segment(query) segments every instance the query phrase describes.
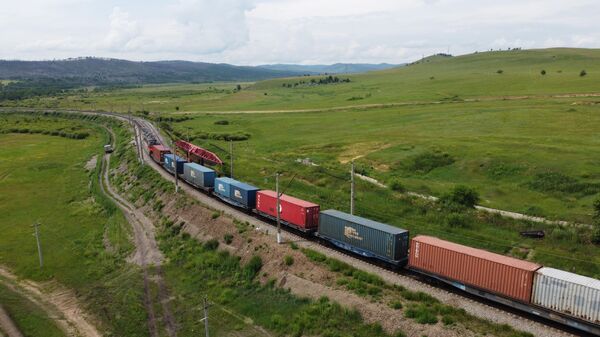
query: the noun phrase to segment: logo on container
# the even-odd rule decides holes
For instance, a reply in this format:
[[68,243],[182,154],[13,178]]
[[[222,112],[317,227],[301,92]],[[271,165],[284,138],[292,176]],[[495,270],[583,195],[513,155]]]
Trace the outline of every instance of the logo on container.
[[242,199],[242,196],[240,191],[238,190],[234,190],[234,197],[239,198],[237,199]]
[[225,192],[225,189],[223,184],[219,183],[218,186],[218,190],[222,192]]
[[190,173],[191,177],[195,178],[196,176],[196,175],[195,171],[191,170]]
[[415,250],[414,254],[415,258],[419,258],[420,243],[418,242],[416,242],[415,245]]
[[355,228],[346,226],[344,228],[344,236],[346,236],[346,237],[362,241],[363,239],[356,230]]

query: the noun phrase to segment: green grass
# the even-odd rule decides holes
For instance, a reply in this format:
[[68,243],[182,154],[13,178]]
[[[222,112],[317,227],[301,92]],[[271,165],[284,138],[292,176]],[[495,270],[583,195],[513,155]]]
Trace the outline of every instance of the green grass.
[[[36,98],[23,103],[27,105],[57,107],[99,108],[127,112],[130,106],[134,110],[171,113],[179,111],[208,111],[318,109],[330,107],[406,102],[438,101],[459,102],[465,99],[482,98],[493,96],[538,95],[569,93],[597,92],[600,78],[600,49],[544,49],[538,50],[486,52],[450,58],[432,57],[422,63],[381,71],[343,76],[351,79],[350,83],[284,88],[283,84],[292,84],[301,81],[310,81],[310,77],[279,79],[244,85],[244,89],[238,93],[233,91],[237,83],[216,84],[146,86],[142,88],[83,94],[75,93],[53,98]],[[584,68],[588,74],[584,77],[578,76]],[[499,68],[503,70],[502,74],[496,73]],[[541,75],[541,70],[546,70],[546,75]]]
[[[110,201],[99,192],[97,177],[99,165],[91,173],[85,170],[84,165],[91,157],[102,153],[102,146],[107,140],[105,133],[94,124],[77,119],[49,117],[39,121],[29,117],[21,117],[21,123],[31,128],[52,125],[88,132],[89,138],[77,140],[38,134],[0,134],[0,157],[8,160],[0,160],[0,230],[3,234],[0,238],[0,264],[7,266],[19,276],[37,281],[54,280],[78,293],[88,308],[101,322],[101,330],[105,330],[108,334],[118,332],[133,336],[145,336],[148,332],[138,327],[144,325],[145,314],[141,300],[142,281],[138,269],[125,265],[125,259],[133,247],[128,238],[128,227],[123,216]],[[35,241],[31,224],[41,221],[40,235],[44,258],[44,268],[39,268]],[[104,245],[105,233],[112,248],[107,250]]]
[[39,308],[33,303],[24,297],[8,288],[0,284],[0,302],[10,317],[25,337],[61,337],[66,336],[51,319],[47,317],[46,313]]

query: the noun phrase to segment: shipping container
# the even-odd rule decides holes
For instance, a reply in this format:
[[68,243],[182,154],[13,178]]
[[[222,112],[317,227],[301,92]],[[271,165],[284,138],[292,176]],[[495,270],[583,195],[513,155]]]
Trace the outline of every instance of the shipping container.
[[546,308],[597,324],[600,324],[600,280],[587,277],[556,269],[544,267],[535,272],[532,299],[532,303]]
[[214,186],[215,195],[225,201],[240,207],[248,209],[254,209],[256,204],[256,194],[259,189],[257,187],[243,183],[233,179],[225,177],[215,178],[215,188]]
[[162,145],[152,145],[148,147],[149,153],[152,159],[156,162],[160,164],[164,163],[164,155],[167,154],[171,153],[170,149]]
[[464,290],[464,286],[474,287],[498,295],[523,302],[530,302],[534,272],[540,268],[538,264],[509,257],[427,236],[417,236],[411,240],[409,267],[461,284],[462,286],[453,284]]
[[183,166],[183,177],[186,181],[192,185],[206,190],[211,189],[214,185],[215,175],[216,177],[215,171],[209,168],[200,165],[196,163],[185,163]]
[[[313,203],[282,194],[280,197],[280,219],[283,224],[297,228],[303,231],[314,231],[318,226],[320,206]],[[256,209],[259,213],[275,220],[277,216],[277,195],[275,191],[269,190],[262,190],[257,192],[256,201]]]
[[183,172],[183,166],[185,162],[186,164],[186,160],[176,155],[172,154],[165,154],[164,157],[164,162],[163,166],[170,172],[172,173],[177,172],[177,174],[182,174]]
[[335,210],[328,210],[320,212],[319,225],[317,235],[343,248],[367,257],[376,258],[395,264],[401,265],[406,262],[408,253],[408,243],[409,232],[403,229],[345,213]]

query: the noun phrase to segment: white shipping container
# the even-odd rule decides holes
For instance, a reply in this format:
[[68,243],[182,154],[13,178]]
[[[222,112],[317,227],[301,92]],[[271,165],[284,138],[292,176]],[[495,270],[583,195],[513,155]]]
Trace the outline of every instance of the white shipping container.
[[600,323],[600,280],[595,279],[556,269],[543,267],[538,270],[534,276],[534,284],[532,298],[532,303],[547,308],[585,320],[596,324]]

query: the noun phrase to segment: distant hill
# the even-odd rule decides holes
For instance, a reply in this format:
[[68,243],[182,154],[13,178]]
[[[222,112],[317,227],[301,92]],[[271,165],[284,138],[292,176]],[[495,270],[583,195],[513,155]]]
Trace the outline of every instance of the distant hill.
[[288,71],[307,74],[321,74],[358,73],[378,70],[382,70],[401,66],[402,65],[384,63],[376,64],[364,64],[342,63],[337,63],[330,65],[308,65],[286,64],[277,64],[261,65],[257,67],[259,68],[280,71]]
[[52,61],[0,61],[0,79],[7,80],[45,80],[49,79],[62,80],[92,85],[113,84],[134,84],[184,82],[242,81],[253,81],[265,79],[290,76],[299,74],[291,71],[232,65],[182,61],[137,62],[117,59],[90,58],[92,57]]

